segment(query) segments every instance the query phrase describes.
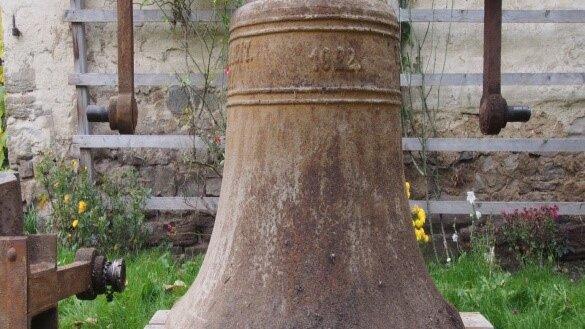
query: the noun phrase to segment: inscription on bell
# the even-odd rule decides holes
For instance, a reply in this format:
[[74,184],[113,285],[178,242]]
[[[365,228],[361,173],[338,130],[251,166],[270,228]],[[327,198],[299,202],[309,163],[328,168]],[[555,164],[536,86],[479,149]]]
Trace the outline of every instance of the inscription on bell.
[[350,46],[339,46],[335,48],[323,47],[320,46],[313,48],[309,55],[309,58],[313,64],[314,71],[358,71],[362,68],[360,60],[356,56],[356,52],[354,48]]
[[253,59],[250,54],[251,42],[249,41],[243,41],[233,46],[233,49],[230,55],[231,60],[230,65],[234,65],[246,63],[251,62]]

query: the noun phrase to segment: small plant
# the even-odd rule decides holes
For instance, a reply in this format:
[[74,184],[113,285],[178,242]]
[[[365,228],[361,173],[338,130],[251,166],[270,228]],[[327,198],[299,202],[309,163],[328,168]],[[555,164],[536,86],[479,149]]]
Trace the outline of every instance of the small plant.
[[518,209],[511,213],[504,213],[501,225],[495,228],[496,240],[498,245],[505,246],[518,261],[524,262],[528,261],[537,262],[542,265],[546,261],[551,262],[563,255],[566,251],[567,247],[557,224],[559,219],[558,210],[558,206],[543,206],[539,208],[525,208],[521,211]]
[[53,157],[47,156],[36,167],[36,177],[47,192],[38,198],[37,207],[44,208],[50,204],[52,212],[50,217],[47,221],[48,230],[57,233],[62,245],[74,249],[81,247],[96,247],[107,253],[114,253],[136,251],[142,247],[145,239],[142,224],[144,220],[144,214],[141,208],[148,194],[147,190],[139,187],[137,173],[132,170],[103,177],[97,185],[90,181],[87,171],[83,168],[79,168],[77,160],[67,161]]

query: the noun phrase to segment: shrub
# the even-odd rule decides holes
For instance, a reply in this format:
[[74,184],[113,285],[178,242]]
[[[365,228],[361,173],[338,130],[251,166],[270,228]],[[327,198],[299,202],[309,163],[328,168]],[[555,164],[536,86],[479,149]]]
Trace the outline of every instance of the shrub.
[[142,206],[148,194],[147,190],[140,187],[137,174],[134,169],[101,177],[98,184],[91,183],[86,168],[79,168],[78,160],[68,161],[63,159],[47,156],[38,164],[35,171],[37,180],[42,184],[46,193],[39,198],[39,206],[50,203],[52,210],[51,216],[47,219],[48,230],[57,233],[62,245],[74,249],[81,247],[95,247],[106,253],[130,252],[140,249],[144,243],[144,231],[142,226],[144,219]]
[[519,261],[524,262],[528,261],[537,262],[541,264],[545,261],[552,261],[563,255],[566,251],[566,244],[560,232],[558,224],[558,206],[544,207],[538,208],[525,208],[521,211],[517,210],[511,213],[504,213],[502,223],[495,228],[496,241],[498,245],[506,247],[511,254]]

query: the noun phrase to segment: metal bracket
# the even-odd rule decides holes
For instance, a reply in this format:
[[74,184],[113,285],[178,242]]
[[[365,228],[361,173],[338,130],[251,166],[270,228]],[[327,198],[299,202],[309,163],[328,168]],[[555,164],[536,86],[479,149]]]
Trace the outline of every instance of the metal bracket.
[[483,91],[480,108],[480,127],[483,134],[490,135],[498,134],[502,128],[506,126],[507,122],[525,122],[529,120],[532,112],[528,106],[508,106],[506,101],[501,94],[501,52],[502,18],[502,0],[485,0],[484,17],[484,54]]
[[138,114],[134,91],[134,64],[133,5],[132,0],[118,0],[117,5],[118,27],[117,35],[118,39],[118,96],[111,99],[108,107],[92,106],[87,106],[87,113],[88,121],[93,122],[109,122],[111,130],[117,130],[122,134],[134,134],[136,126]]
[[22,204],[18,179],[13,173],[1,173],[0,178],[0,248],[0,328],[23,329],[58,329],[57,306],[60,300],[76,295],[81,299],[94,299],[100,294],[123,291],[125,287],[126,275],[124,260],[118,260],[110,263],[94,249],[80,249],[77,253],[75,262],[65,266],[57,267],[57,235],[35,235],[23,236],[22,221]]

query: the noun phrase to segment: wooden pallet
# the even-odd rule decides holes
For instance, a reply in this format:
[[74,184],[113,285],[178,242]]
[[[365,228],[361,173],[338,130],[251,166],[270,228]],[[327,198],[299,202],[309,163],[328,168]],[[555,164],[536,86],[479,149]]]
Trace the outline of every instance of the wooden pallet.
[[[460,314],[466,329],[494,329],[493,325],[481,314],[477,312],[461,312]],[[145,328],[146,329],[163,329],[170,311],[166,310],[158,310]]]

